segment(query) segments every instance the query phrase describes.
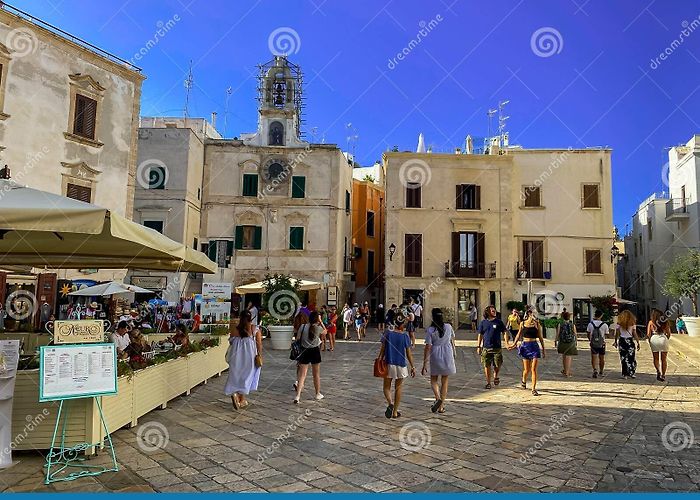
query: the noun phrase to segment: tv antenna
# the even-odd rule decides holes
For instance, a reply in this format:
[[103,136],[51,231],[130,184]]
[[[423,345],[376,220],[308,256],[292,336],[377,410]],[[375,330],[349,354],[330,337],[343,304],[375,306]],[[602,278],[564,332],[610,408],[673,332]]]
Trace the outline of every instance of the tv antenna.
[[184,84],[186,91],[186,97],[185,101],[184,114],[185,122],[187,121],[189,113],[189,103],[191,90],[194,86],[194,82],[192,68],[193,64],[191,59],[190,61],[188,75],[184,82]]
[[499,127],[498,125],[499,135],[499,144],[502,144],[503,146],[507,146],[507,134],[505,131],[506,125],[506,121],[511,117],[505,116],[504,112],[505,106],[511,101],[505,100],[498,103],[498,119]]
[[347,147],[349,151],[352,155],[354,160],[356,143],[359,138],[357,132],[352,123],[348,123],[346,126],[349,135],[347,137]]
[[227,130],[227,123],[228,111],[229,99],[233,92],[233,89],[230,85],[226,90],[225,104],[224,119],[224,138],[228,137]]

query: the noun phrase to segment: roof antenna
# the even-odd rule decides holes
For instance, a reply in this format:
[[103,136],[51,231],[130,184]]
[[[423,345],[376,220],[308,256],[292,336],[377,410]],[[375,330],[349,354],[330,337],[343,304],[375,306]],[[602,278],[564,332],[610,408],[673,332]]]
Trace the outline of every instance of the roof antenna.
[[184,114],[185,124],[187,127],[187,121],[189,114],[189,103],[191,90],[194,84],[192,68],[193,64],[191,59],[189,67],[188,75],[184,83],[186,90],[186,97],[185,101]]

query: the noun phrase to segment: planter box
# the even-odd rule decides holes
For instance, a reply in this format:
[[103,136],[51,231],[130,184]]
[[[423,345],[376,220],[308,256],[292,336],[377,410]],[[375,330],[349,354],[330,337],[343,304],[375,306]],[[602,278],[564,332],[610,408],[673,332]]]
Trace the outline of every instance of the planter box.
[[292,326],[270,326],[268,327],[271,343],[271,348],[274,350],[289,350],[292,340],[294,331]]
[[[102,397],[103,413],[110,433],[126,425],[136,425],[140,417],[158,407],[165,407],[168,401],[188,392],[198,384],[228,369],[224,357],[228,344],[224,336],[219,346],[137,371],[130,377],[119,377],[118,382],[118,391],[116,395]],[[18,370],[14,396],[12,422],[12,434],[15,438],[15,450],[45,450],[50,447],[59,402],[38,403],[39,370]],[[104,431],[101,427],[97,406],[92,398],[69,400],[64,405],[64,411],[68,411],[69,418],[66,430],[66,444],[70,446],[83,442],[96,443],[104,439]]]
[[689,337],[700,337],[700,317],[686,316],[681,317],[685,323],[688,333]]

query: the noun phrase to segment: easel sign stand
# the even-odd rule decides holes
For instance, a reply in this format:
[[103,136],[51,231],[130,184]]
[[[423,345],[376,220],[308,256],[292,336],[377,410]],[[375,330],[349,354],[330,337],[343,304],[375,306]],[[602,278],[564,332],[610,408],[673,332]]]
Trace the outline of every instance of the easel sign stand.
[[[119,470],[114,448],[102,409],[101,396],[117,393],[117,368],[116,349],[114,343],[104,343],[104,328],[102,322],[97,320],[78,321],[56,321],[54,325],[54,345],[40,347],[40,383],[39,402],[59,401],[50,450],[46,458],[46,469],[45,484],[63,481],[70,481],[87,476],[95,476],[108,472],[115,472]],[[67,438],[70,399],[92,398],[97,406],[105,438],[102,442],[71,444]],[[111,456],[111,464],[106,466],[86,464],[85,452],[97,448],[107,448]]]
[[13,439],[12,434],[12,413],[14,389],[19,358],[19,340],[0,340],[0,469],[8,468],[14,465],[12,458]]

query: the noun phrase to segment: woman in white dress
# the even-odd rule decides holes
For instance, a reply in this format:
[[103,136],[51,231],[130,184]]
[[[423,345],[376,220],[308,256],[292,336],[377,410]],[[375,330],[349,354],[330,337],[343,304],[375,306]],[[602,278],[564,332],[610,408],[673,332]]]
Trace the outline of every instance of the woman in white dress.
[[669,341],[671,333],[670,325],[667,319],[659,309],[653,309],[651,313],[651,319],[647,326],[647,336],[653,355],[653,362],[657,372],[657,380],[661,381],[665,381],[665,375],[667,367],[667,356],[669,348]]
[[431,408],[432,413],[445,413],[444,403],[447,395],[448,385],[448,376],[456,374],[455,357],[456,350],[455,343],[455,334],[452,326],[444,321],[442,310],[434,307],[431,312],[432,318],[432,324],[426,331],[425,345],[422,375],[427,373],[426,362],[430,360],[430,370],[431,384],[435,397],[435,401]]
[[241,312],[239,323],[234,331],[230,334],[229,343],[229,368],[228,377],[225,387],[225,395],[231,396],[234,409],[245,408],[249,403],[244,396],[257,389],[260,375],[260,366],[255,359],[262,354],[262,338],[260,329],[251,323],[251,311],[245,310]]

